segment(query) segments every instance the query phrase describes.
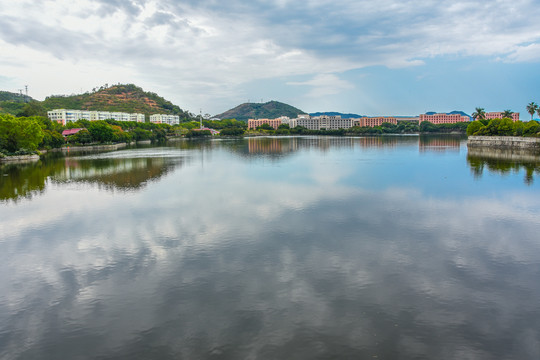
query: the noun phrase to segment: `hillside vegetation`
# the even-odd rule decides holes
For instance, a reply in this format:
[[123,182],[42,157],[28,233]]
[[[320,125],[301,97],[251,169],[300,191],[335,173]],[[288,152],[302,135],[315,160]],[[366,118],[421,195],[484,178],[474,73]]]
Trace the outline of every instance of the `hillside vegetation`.
[[109,87],[106,85],[83,94],[67,96],[63,95],[55,95],[47,97],[41,104],[45,110],[49,110],[62,108],[66,109],[87,110],[95,110],[117,112],[140,113],[148,115],[159,113],[178,115],[183,119],[191,119],[192,115],[187,111],[183,110],[157,94],[151,92],[147,92],[133,84],[117,84]]
[[28,102],[33,100],[30,96],[22,95],[18,93],[14,93],[6,91],[0,91],[0,102],[9,101],[15,102],[18,103],[23,103]]
[[247,121],[249,119],[274,118],[282,116],[287,116],[291,118],[295,118],[300,114],[305,114],[305,112],[287,104],[276,101],[272,101],[265,103],[245,103],[240,105],[221,114],[215,116],[222,119],[235,119],[243,121]]
[[24,107],[26,103],[34,101],[30,96],[22,95],[18,93],[14,93],[5,91],[0,91],[0,113],[7,113],[15,115],[21,112]]

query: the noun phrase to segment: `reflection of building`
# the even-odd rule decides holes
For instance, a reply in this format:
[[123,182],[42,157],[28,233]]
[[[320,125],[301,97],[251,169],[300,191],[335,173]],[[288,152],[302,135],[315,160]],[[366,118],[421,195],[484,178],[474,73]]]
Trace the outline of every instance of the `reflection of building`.
[[[401,139],[397,137],[389,137],[371,136],[369,137],[363,137],[356,139],[356,141],[360,147],[365,148],[374,148],[372,147],[381,148],[392,148],[397,146],[398,142],[408,138]],[[416,142],[417,138],[415,137],[408,137]]]
[[282,142],[279,138],[266,138],[262,139],[254,138],[248,138],[248,149],[249,153],[280,153],[283,151]]
[[371,127],[380,126],[384,123],[390,123],[396,125],[397,125],[397,119],[394,117],[385,117],[381,116],[379,117],[365,117],[357,119],[354,121],[356,126],[365,127]]
[[461,139],[458,137],[454,137],[450,136],[446,137],[420,136],[419,141],[419,152],[434,151],[460,150]]
[[264,124],[268,124],[269,125],[275,129],[277,129],[282,122],[282,118],[277,118],[275,119],[249,119],[248,122],[248,129],[255,129],[260,126]]
[[290,138],[248,138],[248,153],[251,155],[280,155],[284,154],[291,153],[298,150],[299,144],[301,142],[298,138],[294,137]]
[[94,121],[112,119],[118,121],[128,121],[145,122],[145,115],[137,113],[112,112],[104,111],[77,110],[61,109],[56,109],[54,110],[48,111],[48,116],[50,120],[66,125],[69,122],[75,122],[79,120],[85,120]]
[[178,115],[158,114],[152,114],[154,115],[150,115],[150,121],[151,123],[162,124],[176,125],[180,123]]
[[419,115],[419,123],[420,125],[423,121],[427,121],[434,124],[446,124],[451,123],[466,122],[470,121],[470,117],[458,114],[452,114],[438,113],[436,114],[430,114],[432,115],[424,114]]
[[[499,119],[503,118],[503,112],[489,112],[485,114],[485,119]],[[515,123],[515,121],[519,121],[520,117],[520,113],[518,112],[516,113],[512,113],[512,119]]]

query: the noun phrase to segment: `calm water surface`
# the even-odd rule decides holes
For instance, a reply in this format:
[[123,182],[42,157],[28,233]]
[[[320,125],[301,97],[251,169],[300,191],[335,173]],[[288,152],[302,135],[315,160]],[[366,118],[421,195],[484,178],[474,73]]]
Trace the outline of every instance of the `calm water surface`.
[[320,137],[198,141],[183,141],[160,147],[143,147],[103,153],[50,154],[37,164],[0,166],[0,359],[481,359],[540,359],[540,157],[492,152],[468,153],[465,142],[457,138],[410,137],[346,138]]

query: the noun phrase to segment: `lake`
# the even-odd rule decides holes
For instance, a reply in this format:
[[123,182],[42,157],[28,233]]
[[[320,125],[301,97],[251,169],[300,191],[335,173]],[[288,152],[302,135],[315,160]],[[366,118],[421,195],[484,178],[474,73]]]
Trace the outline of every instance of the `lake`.
[[390,136],[386,137],[280,137],[171,142],[164,146],[142,146],[110,152],[50,154],[34,164],[4,165],[0,167],[0,359],[540,359],[540,156],[497,151],[468,152],[465,139],[457,137]]

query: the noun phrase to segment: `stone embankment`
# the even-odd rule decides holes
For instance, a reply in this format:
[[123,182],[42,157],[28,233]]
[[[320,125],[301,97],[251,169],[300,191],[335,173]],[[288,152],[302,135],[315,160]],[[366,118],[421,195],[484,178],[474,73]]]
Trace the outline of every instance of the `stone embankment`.
[[34,162],[39,160],[40,159],[39,155],[22,155],[18,156],[10,156],[0,157],[0,163],[13,163],[18,162],[16,163],[25,162]]
[[470,148],[479,148],[483,147],[505,149],[513,149],[536,150],[540,150],[540,138],[521,137],[505,136],[468,136],[467,146]]
[[125,143],[116,143],[118,144],[100,145],[78,146],[66,146],[61,148],[61,151],[81,151],[100,150],[118,150],[118,149],[126,147],[128,145]]

